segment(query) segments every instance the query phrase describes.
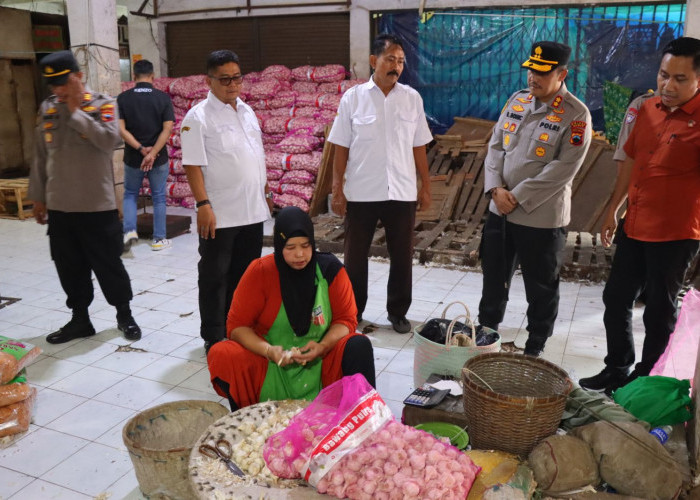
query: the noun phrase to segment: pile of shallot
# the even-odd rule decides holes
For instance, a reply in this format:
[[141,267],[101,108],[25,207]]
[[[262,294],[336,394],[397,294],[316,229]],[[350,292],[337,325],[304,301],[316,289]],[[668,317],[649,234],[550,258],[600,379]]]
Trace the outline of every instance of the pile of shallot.
[[[319,492],[340,498],[347,498],[359,500],[465,499],[480,469],[463,452],[423,431],[402,424],[392,419],[381,428],[371,434],[330,469],[315,486]],[[296,442],[285,440],[285,434],[281,433],[271,437],[266,444],[264,456],[269,469],[275,474],[284,478],[300,478],[307,468],[313,451],[322,439],[327,427],[310,421],[301,431],[301,439]]]

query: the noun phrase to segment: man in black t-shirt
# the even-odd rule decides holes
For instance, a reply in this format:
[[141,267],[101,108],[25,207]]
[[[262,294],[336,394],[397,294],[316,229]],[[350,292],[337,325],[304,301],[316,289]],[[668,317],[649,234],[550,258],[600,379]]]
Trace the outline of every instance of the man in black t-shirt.
[[148,175],[153,205],[153,237],[152,250],[161,250],[170,246],[170,241],[166,239],[166,183],[169,172],[168,155],[165,146],[171,133],[174,121],[174,112],[171,98],[165,93],[153,88],[154,71],[152,63],[146,60],[141,60],[133,64],[135,87],[120,94],[117,99],[119,118],[120,134],[125,143],[124,160],[124,196],[123,205],[124,227],[124,249],[125,253],[138,238],[136,230],[137,208],[137,199],[144,176]]

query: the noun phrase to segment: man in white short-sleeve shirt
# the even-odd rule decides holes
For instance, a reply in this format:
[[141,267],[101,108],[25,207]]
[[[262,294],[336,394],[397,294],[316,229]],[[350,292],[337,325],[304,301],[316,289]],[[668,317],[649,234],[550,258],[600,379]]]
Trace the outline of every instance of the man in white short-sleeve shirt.
[[[426,146],[432,139],[423,108],[423,101],[416,90],[397,82],[404,68],[405,56],[401,42],[396,36],[384,34],[377,37],[373,43],[370,63],[375,72],[370,80],[347,91],[342,99],[328,140],[335,145],[332,199],[332,207],[335,212],[345,216],[345,266],[352,283],[360,321],[367,302],[368,255],[377,222],[381,221],[384,226],[390,260],[390,269],[387,290],[387,305],[388,319],[396,332],[407,333],[412,328],[406,317],[412,298],[412,269],[413,235],[416,209],[423,210],[429,207],[431,200]],[[416,171],[423,186],[418,191]]]
[[200,260],[198,266],[199,303],[201,322],[200,334],[205,342],[206,352],[215,343],[226,338],[226,318],[236,286],[250,262],[262,254],[263,222],[269,218],[272,205],[271,194],[267,185],[264,152],[259,124],[253,110],[239,99],[242,77],[237,54],[227,50],[218,50],[210,54],[207,63],[207,82],[211,90],[206,99],[189,110],[181,125],[182,160],[192,192],[196,200]]

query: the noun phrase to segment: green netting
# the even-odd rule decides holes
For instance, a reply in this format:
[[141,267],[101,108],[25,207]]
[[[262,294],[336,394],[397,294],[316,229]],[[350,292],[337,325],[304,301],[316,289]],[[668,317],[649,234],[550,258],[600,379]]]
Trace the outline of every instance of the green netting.
[[604,87],[604,104],[605,128],[606,136],[611,144],[617,144],[617,140],[626,109],[633,92],[633,90],[612,82],[605,82]]

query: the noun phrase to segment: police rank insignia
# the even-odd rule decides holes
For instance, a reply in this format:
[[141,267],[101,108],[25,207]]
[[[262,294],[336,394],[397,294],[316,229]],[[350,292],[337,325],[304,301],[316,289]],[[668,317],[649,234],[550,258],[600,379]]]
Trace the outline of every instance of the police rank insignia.
[[562,118],[554,115],[547,115],[546,118],[548,121],[556,123],[557,122],[561,122],[562,120]]
[[543,157],[546,153],[546,151],[544,147],[537,147],[535,150],[535,155],[539,157]]
[[571,128],[571,132],[570,143],[575,146],[579,146],[583,144],[583,138],[585,130],[586,125],[587,125],[585,121],[573,121],[570,126]]
[[552,103],[552,107],[556,109],[560,107],[563,99],[561,95],[557,95],[559,96],[556,96]]
[[512,106],[512,109],[517,112],[522,112],[524,111],[524,107],[520,105],[516,104]]
[[511,122],[505,122],[503,126],[504,130],[508,130],[510,123]]
[[110,104],[105,104],[100,107],[101,118],[103,122],[109,122],[113,121],[115,116],[114,113],[114,105]]
[[539,137],[538,141],[547,142],[549,138],[549,134],[547,133],[542,133]]
[[527,104],[531,103],[531,100],[524,98],[516,98],[516,100],[522,103]]
[[48,131],[44,133],[45,141],[47,143],[52,143],[53,141],[53,136],[51,132]]
[[46,110],[47,115],[48,114],[53,114],[57,113],[57,108],[53,107],[51,107]]
[[85,102],[92,100],[92,94],[90,93],[84,93],[83,100]]
[[511,138],[510,135],[505,135],[503,140],[504,146],[508,146],[510,142]]
[[515,131],[517,127],[516,123],[512,123],[509,128],[510,133],[511,132],[515,132]]
[[92,112],[96,110],[96,107],[92,106],[83,106],[81,109],[86,112]]
[[638,112],[638,110],[634,108],[630,108],[625,118],[626,123],[630,124],[631,123],[636,119]]
[[43,123],[43,127],[46,131],[46,129],[51,129],[54,127],[54,123],[50,121]]

